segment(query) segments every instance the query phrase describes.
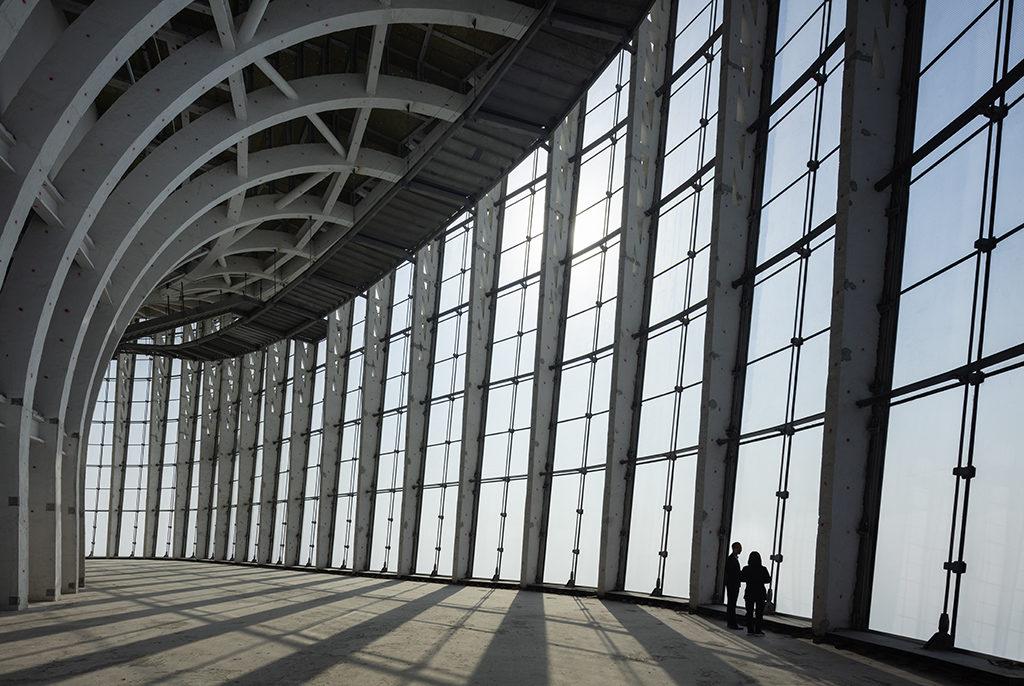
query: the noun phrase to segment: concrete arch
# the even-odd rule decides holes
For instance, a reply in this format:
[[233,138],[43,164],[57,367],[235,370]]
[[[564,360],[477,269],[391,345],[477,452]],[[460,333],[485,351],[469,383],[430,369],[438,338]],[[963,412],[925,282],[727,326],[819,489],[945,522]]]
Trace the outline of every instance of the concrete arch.
[[[266,195],[248,199],[242,214],[234,223],[216,208],[185,229],[181,237],[162,253],[152,258],[129,292],[117,291],[117,296],[111,295],[110,301],[101,303],[94,313],[89,332],[76,360],[75,368],[68,372],[63,413],[68,432],[78,431],[84,438],[89,430],[88,416],[103,378],[106,361],[112,358],[121,337],[137,311],[156,287],[177,264],[189,254],[188,244],[214,239],[241,226],[276,218],[306,216],[315,219],[318,199],[305,196],[283,210],[273,207],[278,195]],[[330,230],[320,239],[325,247],[334,243],[351,224],[336,220]],[[116,310],[109,302],[123,302]],[[309,168],[302,168],[295,173],[309,173]],[[234,193],[235,189],[225,191],[227,198]],[[321,146],[291,146],[296,147],[325,147]]]
[[[207,282],[215,282],[224,276],[239,276],[248,275],[269,279],[273,279],[273,274],[265,271],[263,263],[259,258],[234,255],[224,259],[224,266],[216,265],[203,272],[203,274],[191,280],[182,290],[186,295],[193,293],[204,293],[215,289],[216,285]],[[230,286],[222,283],[224,292],[240,292],[240,288]]]
[[[301,3],[280,0],[270,4],[252,40],[225,50],[216,31],[200,36],[172,54],[144,76],[104,114],[72,154],[55,181],[66,201],[61,213],[65,227],[80,241],[79,216],[88,224],[123,173],[156,134],[197,97],[249,64],[285,47],[318,36],[364,26],[398,23],[431,23],[460,26],[515,38],[523,34],[536,11],[505,0],[397,0],[384,6],[376,0],[354,0],[342,4],[332,0],[311,0]],[[190,1],[180,0],[145,1],[131,0],[99,0],[79,17],[34,72],[4,116],[17,140],[10,158],[15,171],[0,177],[0,214],[5,220],[0,232],[0,282],[4,277],[31,204],[85,109],[130,54]]]
[[[276,203],[283,196],[279,194],[266,194],[247,198],[242,210],[235,220],[224,221],[224,215],[220,207],[215,208],[203,216],[194,226],[187,229],[195,235],[197,240],[214,241],[232,232],[269,221],[291,219],[301,219],[324,222],[335,231],[345,230],[354,223],[354,212],[352,207],[338,203],[328,212],[324,212],[321,199],[313,196],[302,196],[284,208],[277,207]],[[183,253],[168,269],[168,273],[182,265],[189,257],[189,253]],[[185,288],[186,300],[197,301],[202,300],[188,295],[189,289]],[[166,294],[173,299],[180,291],[173,290]],[[228,261],[240,259],[232,256]],[[165,274],[158,282],[164,280]]]
[[[409,22],[458,25],[518,38],[526,29],[536,12],[503,0],[491,0],[485,4],[463,0],[400,0],[383,8],[374,0],[358,0],[340,5],[332,0],[312,0],[302,3],[272,2],[253,40],[226,50],[215,31],[196,39],[161,62],[114,104],[87,134],[62,167],[55,184],[65,198],[59,213],[67,239],[58,243],[58,248],[35,254],[59,255],[59,262],[42,288],[27,291],[35,302],[25,305],[16,297],[8,330],[36,329],[32,346],[6,345],[5,357],[18,357],[0,371],[0,389],[14,388],[27,409],[38,407],[59,422],[64,415],[69,381],[37,374],[46,347],[77,350],[82,343],[48,331],[45,344],[39,332],[47,330],[61,294],[77,286],[67,277],[73,260],[113,188],[157,132],[201,94],[245,66],[281,48],[320,35],[362,26]],[[24,111],[33,112],[36,96],[53,105],[31,120],[43,139],[21,138],[16,147],[17,172],[0,185],[0,253],[3,276],[7,276],[14,247],[22,235],[21,222],[80,117],[78,113],[121,64],[134,46],[142,43],[185,4],[186,0],[159,2],[156,9],[168,15],[158,21],[140,11],[152,6],[133,0],[100,0],[49,53],[23,88]],[[18,455],[27,455],[31,429],[30,422],[20,421],[18,431]],[[55,87],[45,67],[58,67],[63,63],[73,65]],[[22,273],[36,273],[36,256],[26,252],[29,261]],[[47,366],[54,377],[69,373],[70,366]],[[93,292],[101,295],[110,269],[106,269]],[[77,316],[69,306],[61,320]],[[89,30],[109,40],[90,40]],[[55,232],[48,229],[38,233],[52,238]],[[23,236],[31,240],[37,232],[26,232]],[[115,259],[122,249],[119,245],[111,255]],[[82,72],[80,79],[67,75]]]
[[[217,265],[204,272],[202,276],[196,277],[195,282],[214,278],[226,275],[264,274],[263,262],[257,257],[250,257],[237,254],[224,258],[224,266]],[[184,286],[184,292],[188,293],[192,290],[199,291],[198,287]],[[265,275],[271,277],[270,273]]]
[[2,62],[20,30],[38,4],[38,0],[26,0],[21,2],[0,2],[0,64]]
[[[89,251],[94,270],[69,270],[77,248],[65,231],[48,230],[28,232],[22,239],[7,285],[0,295],[0,314],[19,338],[10,342],[4,370],[0,370],[0,390],[32,400],[43,414],[53,417],[57,411],[54,394],[39,386],[37,398],[31,395],[32,380],[44,350],[43,341],[49,324],[61,329],[62,321],[50,319],[56,306],[67,315],[75,310],[67,303],[67,292],[78,295],[84,290],[101,291],[119,248],[129,242],[160,203],[204,163],[259,130],[315,112],[368,106],[408,111],[449,120],[457,117],[462,96],[443,88],[405,78],[381,77],[375,96],[366,96],[364,78],[357,74],[314,76],[293,82],[298,98],[290,99],[271,86],[251,94],[248,116],[244,122],[235,118],[230,103],[210,112],[170,138],[129,173],[114,191],[98,215],[91,236],[97,245]],[[60,331],[56,337],[67,337],[68,331]]]
[[[253,40],[232,50],[225,50],[215,32],[199,37],[160,63],[114,104],[101,118],[64,164],[56,183],[67,198],[61,212],[69,240],[54,252],[61,256],[53,277],[45,287],[43,307],[15,305],[12,331],[34,326],[38,332],[49,326],[60,293],[76,292],[80,287],[67,277],[71,263],[95,218],[117,182],[156,133],[203,92],[245,66],[281,48],[320,35],[362,26],[412,21],[463,26],[518,38],[532,19],[535,11],[504,0],[491,0],[484,4],[462,0],[406,0],[383,7],[373,0],[358,0],[340,5],[332,0],[313,0],[299,4],[288,2],[271,3]],[[23,359],[28,352],[28,363],[3,365],[0,389],[13,385],[4,375],[12,372],[24,403],[59,419],[66,404],[66,384],[53,384],[48,376],[37,376],[40,358],[48,346],[79,348],[80,344],[50,330],[43,345],[38,334],[32,347],[13,345],[6,353]],[[19,453],[28,450],[29,426],[19,431]],[[75,317],[73,308],[61,306],[68,319]],[[97,281],[97,298],[103,293],[103,277]],[[34,257],[29,253],[30,264],[24,271],[34,273]],[[14,180],[23,192],[27,179]],[[46,369],[69,369],[67,365]]]
[[232,256],[249,252],[270,252],[274,251],[291,252],[302,255],[303,251],[294,247],[294,235],[286,232],[267,229],[257,229],[224,250],[224,256]]
[[[248,198],[234,225],[230,224],[226,230],[216,231],[214,227],[204,231],[200,235],[211,235],[215,240],[229,233],[248,228],[253,228],[266,221],[293,219],[303,219],[309,221],[317,221],[340,228],[350,227],[354,221],[354,209],[337,203],[329,212],[325,212],[320,198],[305,195],[300,197],[284,208],[277,207],[276,203],[282,196],[275,193]],[[247,250],[257,250],[261,248],[272,250],[272,247],[262,246],[253,238],[241,246]],[[219,209],[215,209],[199,221],[208,223],[220,220]],[[189,256],[185,255],[172,269],[180,267]]]
[[[0,215],[4,223],[0,227],[0,283],[4,283],[13,250],[23,229],[31,206],[72,134],[98,93],[122,66],[126,59],[163,25],[188,4],[190,0],[166,0],[161,2],[126,0],[97,0],[70,26],[32,72],[4,113],[4,123],[15,140],[6,159],[10,169],[0,167]],[[12,9],[11,19],[17,21]]]
[[[197,247],[234,224],[224,213],[213,210],[216,206],[246,188],[289,175],[342,170],[352,166],[340,160],[329,145],[296,145],[259,152],[251,156],[249,180],[240,180],[233,172],[233,164],[225,165],[204,175],[175,193],[145,225],[144,234],[155,236],[159,243],[134,243],[121,260],[121,265],[109,281],[106,299],[97,294],[89,294],[90,303],[80,321],[82,326],[74,337],[74,349],[69,345],[61,346],[61,352],[70,356],[62,363],[68,374],[62,389],[61,400],[62,409],[70,406],[71,396],[82,403],[102,355],[112,353],[121,334],[147,296],[179,261]],[[373,168],[359,167],[362,172],[374,171],[379,178],[395,180],[402,161],[372,151],[364,151],[363,155],[386,158]],[[47,369],[58,362],[46,358]],[[69,431],[78,430],[77,424],[69,424]],[[47,345],[47,354],[56,349]]]
[[284,208],[276,206],[278,202],[284,195],[275,193],[248,197],[242,209],[235,219],[225,222],[220,209],[216,209],[203,216],[198,222],[210,227],[205,232],[213,238],[218,238],[225,233],[271,221],[298,219],[321,220],[326,223],[348,227],[354,223],[355,208],[338,202],[329,212],[324,210],[321,199],[315,196],[305,195],[298,198]]
[[[173,243],[186,253],[205,243],[205,237],[183,231],[218,205],[243,190],[283,177],[319,172],[347,170],[393,182],[399,179],[404,168],[403,160],[372,150],[363,150],[355,164],[344,161],[326,144],[288,146],[261,151],[250,156],[248,179],[238,179],[234,163],[225,164],[199,177],[173,193],[141,226],[134,241],[121,243],[110,261],[103,278],[94,289],[85,288],[73,279],[64,284],[59,305],[61,311],[75,313],[72,317],[54,318],[45,334],[46,339],[41,360],[44,369],[71,369],[87,334],[87,327],[101,318],[104,295],[117,304],[121,293],[128,292],[133,281],[152,264],[151,259]],[[37,397],[40,407],[63,409],[66,396],[63,388],[41,378],[37,381]],[[227,215],[218,213],[216,217],[222,224],[229,221]]]

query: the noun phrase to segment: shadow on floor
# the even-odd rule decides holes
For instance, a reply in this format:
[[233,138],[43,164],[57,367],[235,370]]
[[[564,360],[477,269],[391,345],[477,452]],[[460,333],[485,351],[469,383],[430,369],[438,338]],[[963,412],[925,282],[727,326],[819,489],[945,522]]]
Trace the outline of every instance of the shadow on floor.
[[520,684],[545,684],[549,682],[549,664],[548,641],[544,607],[544,597],[541,593],[519,591],[513,598],[485,650],[470,679],[470,683],[489,684],[515,683]]
[[[160,635],[123,643],[82,655],[76,655],[22,670],[3,674],[2,681],[15,683],[55,679],[65,679],[133,662],[170,650],[284,618],[317,608],[327,603],[362,595],[399,583],[389,580],[366,583],[367,579],[352,577],[352,588],[339,592],[322,593],[301,602],[287,602],[286,598],[277,599],[283,604],[258,612],[213,621]],[[200,607],[239,598],[242,594],[226,594],[213,599],[209,598],[177,606],[146,603],[148,608],[131,613],[134,618],[181,613],[184,608]],[[316,586],[317,582],[305,584],[281,584],[281,591],[301,590],[301,586]],[[125,613],[96,618],[104,623],[124,620]],[[63,623],[54,627],[59,631],[75,630],[74,623]],[[0,636],[3,642],[17,640],[10,637],[18,632]],[[188,619],[187,615],[176,622],[170,622],[170,626]],[[265,590],[260,592],[265,596],[271,593]]]
[[[0,644],[81,630],[98,628],[111,624],[120,623],[164,613],[182,613],[228,602],[236,603],[247,600],[274,601],[276,595],[305,590],[318,590],[322,587],[336,584],[339,577],[318,575],[306,582],[283,584],[272,579],[274,572],[270,570],[269,575],[258,577],[252,576],[244,577],[245,585],[260,584],[259,590],[242,593],[237,592],[237,583],[228,578],[223,579],[210,575],[210,580],[217,578],[217,583],[181,585],[164,591],[134,594],[109,591],[107,585],[116,585],[119,579],[102,579],[103,585],[97,584],[76,598],[75,608],[108,603],[131,602],[144,607],[137,609],[93,615],[56,624],[35,626],[9,632],[0,632]],[[193,596],[188,602],[170,603],[153,602],[157,597],[182,594]],[[40,604],[30,608],[30,612],[34,610],[42,612],[53,606]],[[207,591],[211,594],[195,599],[194,593]],[[328,596],[348,597],[354,594],[345,592]],[[94,598],[85,598],[89,595],[99,596]]]
[[[780,634],[754,639],[707,618],[610,600],[550,595],[542,592],[487,589],[415,581],[258,570],[203,569],[201,565],[182,563],[182,569],[148,576],[144,565],[134,574],[97,575],[91,592],[109,599],[111,606],[87,605],[77,617],[74,604],[48,606],[54,609],[26,626],[13,625],[0,639],[12,649],[6,673],[0,667],[0,682],[52,681],[79,678],[157,683],[175,680],[194,682],[227,681],[255,684],[297,683],[340,678],[391,684],[478,684],[617,683],[731,684],[770,683],[899,685],[910,683],[897,667]],[[179,575],[181,599],[168,586],[174,575]],[[158,592],[145,594],[147,577]],[[928,677],[948,683],[940,674]]]
[[[347,628],[308,646],[299,646],[295,652],[260,667],[233,681],[234,683],[255,684],[303,683],[315,679],[328,669],[346,661],[346,657],[394,631],[426,610],[440,603],[460,590],[457,586],[443,585],[422,595]],[[395,585],[402,582],[387,582]]]
[[[776,674],[799,678],[801,683],[902,685],[921,682],[908,680],[896,669],[880,668],[827,646],[781,633],[770,632],[764,637],[751,637],[746,632],[726,629],[725,622],[683,612],[688,623],[707,630],[707,639],[697,642],[687,639],[681,632],[641,606],[617,601],[602,601],[604,606],[624,629],[643,646],[650,655],[676,684],[693,684],[695,676],[708,667],[708,658],[713,656],[717,663],[713,668],[724,676],[723,683],[750,683],[752,675],[777,670]],[[932,673],[928,677],[942,683],[954,683],[940,673]]]

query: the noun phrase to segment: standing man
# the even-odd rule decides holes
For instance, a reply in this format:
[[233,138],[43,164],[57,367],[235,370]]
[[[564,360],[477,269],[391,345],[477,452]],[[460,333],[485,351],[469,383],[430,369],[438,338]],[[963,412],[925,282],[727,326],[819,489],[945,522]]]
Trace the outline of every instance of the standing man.
[[731,629],[741,629],[737,622],[736,615],[736,609],[741,581],[741,568],[738,557],[742,550],[740,542],[733,542],[731,548],[731,553],[727,558],[725,569],[725,586],[727,602],[727,626]]

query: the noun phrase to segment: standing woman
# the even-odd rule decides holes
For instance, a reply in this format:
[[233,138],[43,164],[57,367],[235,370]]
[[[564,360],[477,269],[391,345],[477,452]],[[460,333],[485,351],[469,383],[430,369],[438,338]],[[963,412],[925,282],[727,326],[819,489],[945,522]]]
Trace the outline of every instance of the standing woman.
[[749,554],[747,565],[741,571],[741,579],[745,584],[744,600],[745,600],[747,623],[747,633],[753,635],[764,635],[762,628],[763,613],[767,597],[766,584],[770,584],[771,577],[767,569],[763,566],[759,552],[754,551]]

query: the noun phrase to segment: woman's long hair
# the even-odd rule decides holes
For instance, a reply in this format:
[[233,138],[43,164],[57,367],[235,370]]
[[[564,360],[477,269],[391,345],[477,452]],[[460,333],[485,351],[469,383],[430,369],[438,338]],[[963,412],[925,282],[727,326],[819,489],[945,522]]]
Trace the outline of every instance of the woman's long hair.
[[752,551],[748,557],[748,566],[755,567],[761,567],[763,566],[760,554],[756,551]]

